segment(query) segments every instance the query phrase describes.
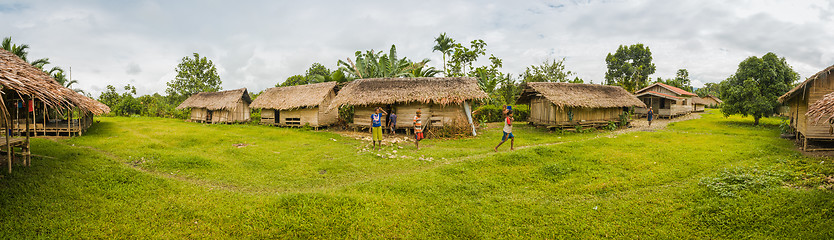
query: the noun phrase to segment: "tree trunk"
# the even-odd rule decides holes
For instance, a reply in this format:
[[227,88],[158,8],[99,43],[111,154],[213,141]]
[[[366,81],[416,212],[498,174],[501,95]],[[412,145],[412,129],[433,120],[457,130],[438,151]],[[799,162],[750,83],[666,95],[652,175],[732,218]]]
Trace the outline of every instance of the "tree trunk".
[[446,65],[446,54],[445,52],[441,53],[443,54],[443,62],[444,72],[444,76],[448,77],[448,73]]
[[754,117],[754,126],[758,126],[759,125],[759,121],[761,117],[755,116]]

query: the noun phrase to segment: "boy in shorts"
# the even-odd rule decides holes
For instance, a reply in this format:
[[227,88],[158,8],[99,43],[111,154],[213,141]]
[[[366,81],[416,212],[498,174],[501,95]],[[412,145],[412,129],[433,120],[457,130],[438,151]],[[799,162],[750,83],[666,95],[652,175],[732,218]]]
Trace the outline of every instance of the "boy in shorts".
[[510,109],[504,109],[503,111],[505,119],[504,120],[503,135],[502,140],[494,149],[497,153],[497,148],[500,146],[509,138],[511,142],[511,150],[514,150],[513,146],[514,144],[514,137],[512,133],[512,131],[513,111]]

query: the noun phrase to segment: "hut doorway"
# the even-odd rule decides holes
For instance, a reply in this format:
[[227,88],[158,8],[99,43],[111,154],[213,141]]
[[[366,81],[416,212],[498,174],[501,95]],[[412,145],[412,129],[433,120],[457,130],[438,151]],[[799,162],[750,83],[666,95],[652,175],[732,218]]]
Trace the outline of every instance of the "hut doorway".
[[[392,105],[388,104],[383,107],[384,111],[388,114],[385,117],[385,122],[383,127],[383,131],[389,128],[387,127],[391,125],[391,120],[390,115],[393,114],[393,109]],[[389,134],[393,133],[394,132],[389,132]]]
[[213,111],[211,110],[207,110],[206,113],[206,117],[205,121],[206,123],[210,123],[212,120]]

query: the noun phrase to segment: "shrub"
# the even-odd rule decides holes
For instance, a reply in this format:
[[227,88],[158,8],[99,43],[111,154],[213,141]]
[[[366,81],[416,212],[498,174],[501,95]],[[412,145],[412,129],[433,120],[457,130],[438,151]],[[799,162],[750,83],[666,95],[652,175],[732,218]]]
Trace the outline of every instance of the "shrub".
[[442,127],[438,126],[432,126],[427,129],[427,136],[431,135],[429,136],[440,138],[454,138],[465,137],[470,135],[472,130],[470,125],[468,124],[468,120],[458,117],[460,118],[453,119],[451,123],[444,124]]
[[789,178],[789,175],[783,172],[768,170],[760,170],[756,168],[735,168],[731,169],[724,169],[715,177],[705,177],[701,179],[699,184],[705,187],[723,197],[736,197],[738,192],[745,191],[755,191],[769,187],[778,185]]
[[[502,106],[488,105],[483,105],[475,109],[473,118],[481,122],[499,122],[503,121],[503,112]],[[529,114],[529,107],[525,105],[511,105],[513,110],[514,118],[517,121],[527,121]]]

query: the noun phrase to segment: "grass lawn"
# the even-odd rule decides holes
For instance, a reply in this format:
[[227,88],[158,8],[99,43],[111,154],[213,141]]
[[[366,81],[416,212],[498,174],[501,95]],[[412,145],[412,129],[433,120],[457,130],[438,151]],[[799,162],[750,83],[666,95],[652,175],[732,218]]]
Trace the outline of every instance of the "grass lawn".
[[424,140],[418,152],[411,144],[387,146],[381,151],[370,151],[369,143],[332,133],[249,125],[203,125],[174,119],[103,117],[84,136],[63,140],[33,139],[33,153],[47,157],[34,157],[32,167],[15,167],[13,174],[0,174],[0,238],[13,239],[48,238],[293,238],[575,238],[796,239],[834,239],[834,159],[805,157],[794,149],[791,141],[778,138],[779,119],[762,119],[762,126],[752,126],[752,117],[724,116],[712,110],[699,119],[670,124],[666,130],[615,135],[607,131],[584,133],[552,133],[519,123],[514,126],[517,150],[511,151],[506,143],[497,154],[491,150],[501,137],[500,128],[485,129],[478,137],[456,140]]

